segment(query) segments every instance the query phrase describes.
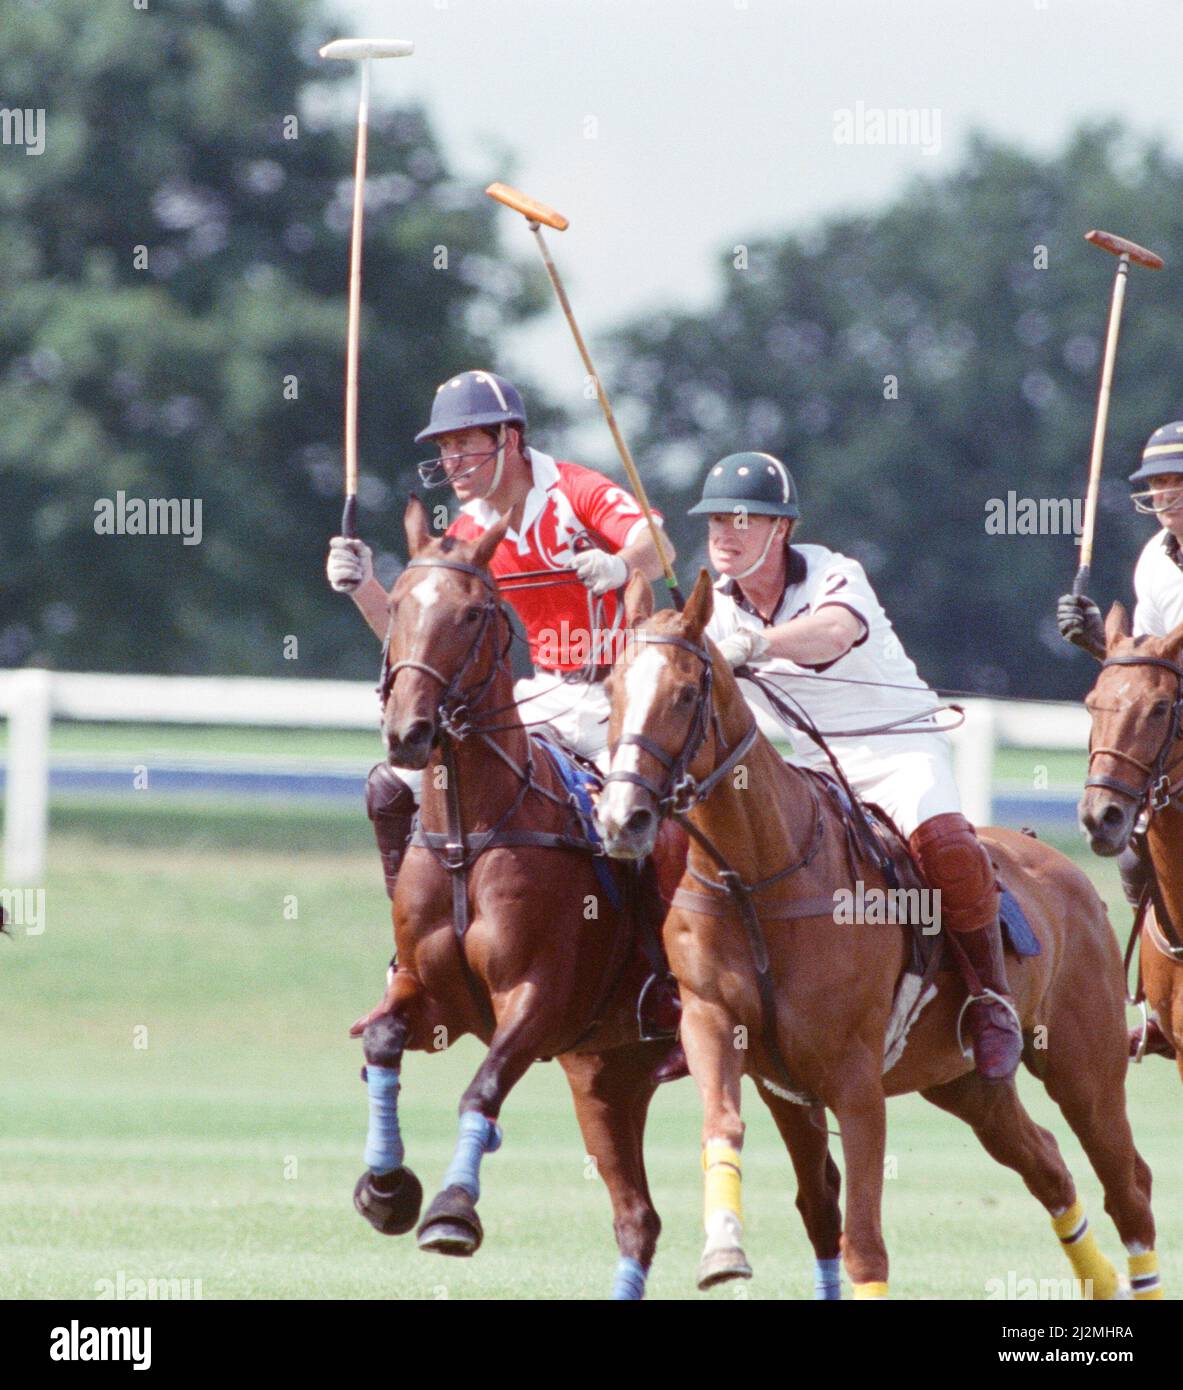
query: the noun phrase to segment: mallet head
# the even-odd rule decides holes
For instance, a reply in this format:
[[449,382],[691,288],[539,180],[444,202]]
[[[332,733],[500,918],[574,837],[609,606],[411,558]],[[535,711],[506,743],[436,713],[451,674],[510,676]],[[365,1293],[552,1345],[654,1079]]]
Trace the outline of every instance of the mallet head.
[[1152,269],[1162,269],[1164,265],[1163,259],[1148,249],[1127,239],[1105,231],[1093,229],[1085,234],[1085,240],[1117,256],[1127,256],[1131,262]]
[[485,191],[488,196],[525,216],[529,221],[543,224],[559,231],[566,230],[569,225],[568,219],[548,206],[503,183],[495,182],[487,187]]
[[356,38],[333,40],[319,50],[320,58],[354,61],[375,58],[390,58],[408,56],[414,52],[413,41],[397,39],[376,39]]

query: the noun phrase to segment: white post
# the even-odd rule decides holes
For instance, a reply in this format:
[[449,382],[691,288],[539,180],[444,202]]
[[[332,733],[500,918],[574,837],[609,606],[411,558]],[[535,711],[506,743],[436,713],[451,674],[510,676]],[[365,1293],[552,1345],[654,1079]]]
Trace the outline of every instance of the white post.
[[953,733],[956,776],[964,814],[976,827],[991,824],[993,817],[992,790],[996,735],[994,706],[989,700],[966,700],[964,704],[966,718],[964,724]]
[[4,826],[5,887],[34,887],[42,883],[45,871],[49,805],[49,746],[51,715],[51,672],[28,668],[13,674],[8,715],[8,742]]

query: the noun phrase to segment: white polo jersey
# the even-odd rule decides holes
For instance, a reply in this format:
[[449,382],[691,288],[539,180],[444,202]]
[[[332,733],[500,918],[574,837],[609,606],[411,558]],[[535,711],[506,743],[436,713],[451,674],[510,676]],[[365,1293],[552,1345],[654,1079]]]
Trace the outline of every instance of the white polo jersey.
[[1162,528],[1143,548],[1135,569],[1134,584],[1137,601],[1133,621],[1133,635],[1163,637],[1183,622],[1183,572],[1179,541],[1168,531]]
[[[848,652],[829,662],[807,667],[783,658],[760,659],[756,668],[800,704],[823,733],[878,725],[908,716],[916,717],[920,728],[911,733],[832,739],[831,749],[858,795],[885,808],[906,836],[932,816],[961,811],[953,770],[950,738],[930,718],[938,698],[916,672],[858,561],[818,545],[790,546],[786,589],[769,623],[747,604],[735,581],[723,580],[716,585],[714,612],[706,631],[716,641],[744,627],[762,630],[832,606],[845,607],[861,621],[862,633]],[[829,770],[829,760],[817,744],[802,733],[793,733],[795,758],[806,766]],[[747,681],[740,687],[767,729],[771,718],[778,738],[788,735],[759,690]]]

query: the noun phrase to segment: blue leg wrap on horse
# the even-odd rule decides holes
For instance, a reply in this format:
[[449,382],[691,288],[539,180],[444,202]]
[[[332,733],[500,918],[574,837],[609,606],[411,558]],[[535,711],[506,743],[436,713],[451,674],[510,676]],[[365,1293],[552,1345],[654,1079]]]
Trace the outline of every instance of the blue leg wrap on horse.
[[629,1257],[621,1257],[617,1263],[611,1296],[611,1300],[626,1301],[635,1301],[643,1299],[648,1271],[637,1261]]
[[502,1140],[502,1132],[495,1122],[474,1111],[467,1111],[460,1117],[460,1132],[452,1162],[445,1175],[443,1184],[445,1188],[455,1185],[465,1188],[475,1201],[480,1195],[479,1169],[483,1154],[498,1150]]
[[818,1300],[840,1300],[841,1294],[840,1276],[841,1266],[840,1256],[829,1259],[816,1259],[814,1267],[814,1297]]
[[367,1063],[365,1071],[369,1100],[369,1123],[364,1158],[367,1167],[376,1174],[385,1174],[401,1169],[404,1161],[404,1148],[400,1131],[398,1115],[399,1070]]

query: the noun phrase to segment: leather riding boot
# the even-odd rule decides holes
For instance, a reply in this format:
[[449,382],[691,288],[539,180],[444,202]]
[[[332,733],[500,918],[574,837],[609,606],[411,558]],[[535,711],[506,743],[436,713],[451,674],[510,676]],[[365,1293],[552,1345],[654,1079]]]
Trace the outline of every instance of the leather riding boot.
[[1022,1054],[1023,1042],[1020,1024],[1009,991],[1004,962],[1000,925],[997,919],[990,925],[977,930],[957,932],[954,939],[963,951],[983,993],[974,995],[975,983],[963,968],[963,974],[970,997],[964,1008],[962,1018],[971,1041],[976,1070],[985,1081],[1000,1082],[1008,1080],[1015,1074]]
[[366,808],[373,825],[382,863],[388,897],[393,899],[398,871],[410,836],[416,808],[414,792],[387,763],[379,763],[370,771],[366,787]]

